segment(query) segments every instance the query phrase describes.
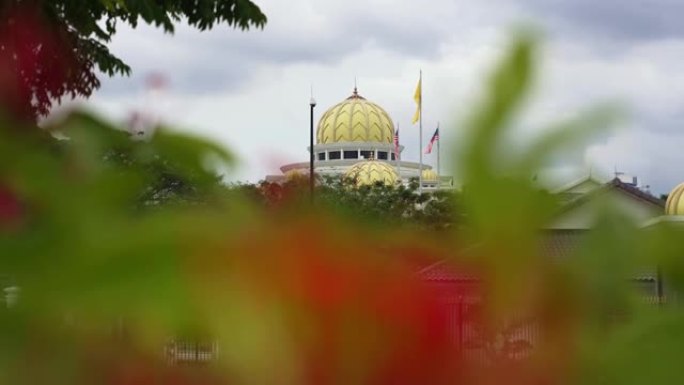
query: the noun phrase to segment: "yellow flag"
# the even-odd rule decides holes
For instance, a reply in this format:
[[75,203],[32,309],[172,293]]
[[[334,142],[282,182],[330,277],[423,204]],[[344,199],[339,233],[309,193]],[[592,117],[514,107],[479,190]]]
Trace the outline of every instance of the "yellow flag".
[[419,121],[421,112],[422,94],[421,86],[422,80],[422,78],[420,78],[414,95],[414,99],[417,104],[417,108],[415,113],[413,117],[412,123],[414,124]]

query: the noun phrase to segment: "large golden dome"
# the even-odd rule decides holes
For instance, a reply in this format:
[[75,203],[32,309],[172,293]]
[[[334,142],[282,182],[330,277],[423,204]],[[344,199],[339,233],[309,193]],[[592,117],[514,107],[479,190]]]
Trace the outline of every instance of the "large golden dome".
[[377,142],[390,144],[393,142],[394,128],[392,120],[385,110],[376,104],[367,100],[358,94],[356,88],[351,96],[327,110],[320,119],[317,130],[317,144],[325,144],[343,142]]
[[365,160],[355,164],[345,173],[344,177],[353,181],[357,187],[368,185],[373,185],[378,182],[380,182],[386,185],[394,185],[399,181],[399,177],[394,168],[386,162],[375,160]]
[[666,203],[665,210],[665,215],[684,215],[684,200],[682,196],[684,193],[684,183],[681,183],[672,190],[668,196]]

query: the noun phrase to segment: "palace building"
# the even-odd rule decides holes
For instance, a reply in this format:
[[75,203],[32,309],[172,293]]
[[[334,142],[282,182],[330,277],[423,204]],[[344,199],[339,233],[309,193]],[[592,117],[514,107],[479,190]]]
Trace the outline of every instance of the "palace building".
[[[453,177],[438,175],[431,165],[423,164],[422,169],[418,162],[402,160],[401,156],[404,146],[399,145],[395,147],[394,139],[395,131],[393,120],[387,112],[377,104],[365,98],[354,88],[352,95],[329,108],[320,118],[316,132],[316,142],[313,149],[314,155],[314,174],[322,176],[346,176],[355,180],[358,185],[380,183],[390,184],[407,183],[412,178],[419,178],[421,171],[423,178],[423,188],[429,190],[444,188],[453,188]],[[308,175],[310,165],[308,161],[283,165],[280,170],[283,174],[266,176],[266,182],[282,182],[295,175]]]

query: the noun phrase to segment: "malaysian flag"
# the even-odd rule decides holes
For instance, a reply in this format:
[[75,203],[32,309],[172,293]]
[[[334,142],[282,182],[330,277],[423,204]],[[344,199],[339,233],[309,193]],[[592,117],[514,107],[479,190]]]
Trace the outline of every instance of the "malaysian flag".
[[398,159],[399,159],[399,149],[400,151],[399,144],[399,130],[398,127],[395,131],[394,136],[394,146],[395,158]]
[[434,143],[438,141],[439,139],[439,128],[437,128],[431,139],[426,148],[425,153],[426,154],[430,154],[432,150]]

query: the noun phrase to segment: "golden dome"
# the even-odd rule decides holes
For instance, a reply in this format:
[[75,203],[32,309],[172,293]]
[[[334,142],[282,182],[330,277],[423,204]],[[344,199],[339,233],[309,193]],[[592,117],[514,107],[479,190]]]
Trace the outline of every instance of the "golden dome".
[[297,180],[305,178],[308,178],[308,172],[303,172],[297,169],[293,169],[288,171],[284,174],[285,176],[288,181]]
[[384,161],[372,160],[366,160],[354,164],[344,175],[346,179],[351,179],[355,184],[358,187],[366,185],[373,185],[378,182],[381,182],[386,185],[395,185],[399,180],[399,176],[393,167]]
[[360,96],[355,88],[351,96],[327,110],[320,119],[317,130],[317,144],[324,144],[342,142],[377,142],[390,144],[393,142],[394,126],[390,117],[384,109]]
[[426,169],[422,171],[422,178],[423,182],[438,182],[439,180],[439,175],[434,170],[430,169]]
[[666,203],[665,210],[665,215],[684,215],[684,199],[681,198],[684,193],[684,183],[681,183],[675,187],[668,196]]

